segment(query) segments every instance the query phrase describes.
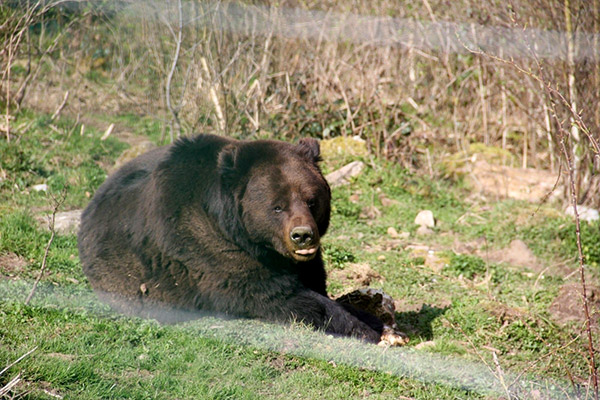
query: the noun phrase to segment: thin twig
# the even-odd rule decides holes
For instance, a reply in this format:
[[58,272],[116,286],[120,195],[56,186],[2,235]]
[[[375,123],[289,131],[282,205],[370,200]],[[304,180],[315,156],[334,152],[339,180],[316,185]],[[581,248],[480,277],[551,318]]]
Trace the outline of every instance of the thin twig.
[[56,110],[51,117],[51,119],[52,121],[56,119],[58,117],[65,106],[67,102],[69,95],[69,90],[67,90],[65,94],[62,102],[58,108]]
[[[35,19],[42,16],[52,8],[62,3],[67,0],[58,0],[48,2],[42,6],[42,0],[38,0],[35,4],[28,5],[22,16],[17,20],[13,29],[8,35],[5,45],[7,53],[6,63],[0,79],[0,89],[5,84],[6,107],[5,111],[6,131],[6,141],[10,142],[11,131],[10,114],[10,105],[16,101],[17,108],[20,108],[21,94],[21,86],[16,96],[11,96],[10,83],[11,85],[11,73],[14,61],[18,56],[19,49],[24,35],[28,37],[29,28]],[[11,21],[9,17],[3,27]]]
[[496,376],[503,388],[509,399],[511,398],[511,395],[508,387],[506,384],[504,376],[504,372],[500,364],[496,351],[491,351],[494,364],[496,368]]
[[36,346],[34,347],[26,353],[21,356],[0,371],[0,376],[7,371],[13,366],[17,364],[36,350],[37,350],[38,346]]
[[[62,38],[67,35],[73,25],[88,15],[89,11],[80,16],[72,19],[57,35],[53,40],[51,44],[45,48],[43,52],[39,57],[33,72],[29,71],[20,86],[15,96],[15,101],[18,109],[20,109],[22,102],[25,98],[25,94],[29,84],[36,79],[44,64],[43,60],[56,49]],[[42,43],[43,31],[40,37],[40,43]],[[45,14],[41,14],[40,17],[43,18]],[[56,3],[53,6],[60,4]]]
[[[167,80],[165,89],[165,93],[167,108],[171,113],[176,126],[178,137],[180,134],[179,110],[174,107],[171,101],[171,84],[175,70],[178,64],[182,40],[183,22],[183,13],[181,0],[178,0],[178,30],[176,40],[176,48],[171,67],[167,77]],[[174,139],[173,134],[173,128],[171,128],[170,137],[172,143]],[[171,29],[170,25],[167,26]]]
[[[594,391],[594,398],[598,400],[599,396],[598,387],[598,377],[597,368],[595,362],[595,354],[594,343],[591,328],[591,319],[589,309],[587,294],[587,289],[585,273],[585,260],[582,248],[581,238],[580,219],[577,208],[577,192],[575,182],[573,161],[565,145],[564,134],[562,134],[559,143],[567,164],[571,196],[571,203],[574,213],[576,228],[576,234],[579,262],[579,268],[585,318],[586,326],[586,331],[588,338],[589,362],[592,373],[592,380]],[[561,126],[560,130],[564,129]]]
[[[573,149],[568,149],[564,139],[572,137],[564,128],[558,116],[555,103],[550,101],[552,116],[557,124],[559,136],[559,144],[564,158],[567,169],[571,198],[571,204],[573,208],[576,228],[576,240],[578,252],[579,268],[581,286],[586,327],[587,339],[588,339],[589,363],[590,368],[595,400],[599,400],[599,391],[598,372],[595,360],[595,349],[592,331],[591,320],[587,295],[587,286],[585,272],[585,258],[583,252],[581,238],[580,217],[577,210],[578,198],[578,193],[576,185],[575,170],[576,166],[571,156]],[[542,68],[537,57],[534,57],[540,74],[540,79],[547,91],[549,98],[551,93],[557,94],[561,100],[566,104],[572,116],[578,117],[575,123],[587,134],[591,144],[597,148],[598,144],[591,135],[585,124],[576,111],[559,91],[555,89],[541,77]]]
[[55,227],[55,220],[56,214],[64,202],[66,198],[66,189],[64,189],[58,198],[53,197],[54,202],[54,206],[49,227],[51,234],[50,238],[45,248],[41,267],[40,272],[34,283],[32,288],[30,292],[25,301],[25,305],[28,305],[35,292],[36,289],[45,271],[47,264],[47,257],[56,232]]

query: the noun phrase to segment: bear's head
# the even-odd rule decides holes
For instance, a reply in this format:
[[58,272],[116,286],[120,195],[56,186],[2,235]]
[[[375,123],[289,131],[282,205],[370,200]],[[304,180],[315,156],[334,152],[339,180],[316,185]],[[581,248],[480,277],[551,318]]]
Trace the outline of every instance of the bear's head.
[[233,203],[237,208],[236,212],[245,230],[248,240],[255,245],[273,250],[288,258],[299,262],[311,260],[319,253],[320,239],[327,229],[330,216],[330,189],[318,166],[320,158],[319,142],[313,139],[301,139],[297,145],[273,141],[238,142],[227,145],[221,151],[218,158],[218,166],[223,189],[233,196]]

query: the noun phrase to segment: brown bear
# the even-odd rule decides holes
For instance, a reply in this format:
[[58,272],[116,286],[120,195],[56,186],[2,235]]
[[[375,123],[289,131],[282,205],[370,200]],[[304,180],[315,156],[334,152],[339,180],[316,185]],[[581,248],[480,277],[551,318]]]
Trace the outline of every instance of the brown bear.
[[326,275],[321,256],[320,240],[327,230],[330,216],[330,189],[318,166],[320,158],[319,143],[313,139],[301,139],[297,145],[276,141],[241,141],[213,135],[201,135],[191,138],[182,138],[172,145],[153,150],[131,161],[111,176],[98,190],[83,214],[78,239],[83,270],[99,297],[121,312],[171,322],[195,318],[203,312],[276,321],[300,321],[334,334],[352,336],[373,342],[379,341],[382,325],[377,318],[331,300],[326,294]]

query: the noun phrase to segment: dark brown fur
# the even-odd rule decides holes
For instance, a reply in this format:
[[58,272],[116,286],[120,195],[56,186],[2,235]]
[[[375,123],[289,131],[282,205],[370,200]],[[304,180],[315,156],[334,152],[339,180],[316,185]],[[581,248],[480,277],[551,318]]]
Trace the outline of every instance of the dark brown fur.
[[[194,317],[199,310],[276,321],[299,320],[335,334],[356,336],[374,342],[379,340],[378,323],[351,309],[346,309],[328,298],[319,242],[328,227],[330,210],[330,190],[318,167],[319,145],[314,139],[303,139],[296,145],[273,141],[239,141],[217,136],[201,135],[142,155],[121,168],[100,187],[83,214],[79,238],[79,250],[84,272],[100,297],[122,312],[172,322]],[[304,242],[295,242],[290,232],[299,227],[313,235]],[[358,318],[369,322],[373,328]]]

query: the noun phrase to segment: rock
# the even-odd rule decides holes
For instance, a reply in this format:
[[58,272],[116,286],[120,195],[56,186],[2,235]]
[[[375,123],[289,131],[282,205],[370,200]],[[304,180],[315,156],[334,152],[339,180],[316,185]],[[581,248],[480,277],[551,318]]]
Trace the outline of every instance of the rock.
[[422,225],[417,229],[416,234],[421,236],[425,236],[433,234],[435,232],[428,227],[424,225]]
[[[580,220],[589,221],[587,222],[595,221],[600,219],[600,215],[599,211],[582,205],[578,205],[577,208]],[[565,211],[566,214],[570,216],[575,216],[575,214],[573,206],[568,206]]]
[[379,255],[377,258],[378,261],[385,261],[386,259],[385,255]]
[[[576,322],[579,323],[584,322],[586,318],[584,312],[582,291],[580,283],[567,283],[561,287],[557,296],[549,308],[550,313],[555,320],[560,323]],[[600,320],[600,287],[588,284],[586,288],[586,296],[588,301],[589,313],[594,327],[597,327]]]
[[80,221],[82,210],[70,210],[72,211],[57,212],[55,218],[55,223],[54,227],[56,232],[62,234],[68,234],[75,233],[79,230]]
[[140,286],[140,292],[143,294],[147,294],[147,290],[148,291],[146,283],[142,283]]
[[34,185],[30,188],[33,188],[31,189],[37,192],[44,191],[45,193],[48,189],[48,185],[46,184],[36,184],[38,185]]
[[432,228],[435,226],[435,222],[434,217],[432,211],[428,210],[423,210],[418,213],[418,214],[415,219],[415,224],[422,226],[429,227],[427,228]]
[[394,227],[390,227],[387,229],[387,233],[390,237],[394,238],[398,238],[400,236]]
[[358,176],[361,172],[365,165],[362,161],[354,161],[337,170],[326,175],[325,177],[331,188],[334,188],[338,186],[345,185],[350,183],[350,178]]

